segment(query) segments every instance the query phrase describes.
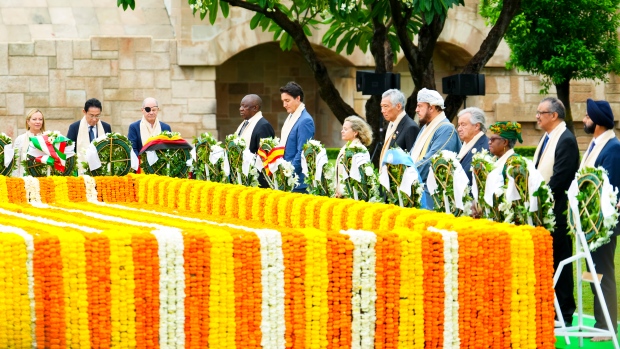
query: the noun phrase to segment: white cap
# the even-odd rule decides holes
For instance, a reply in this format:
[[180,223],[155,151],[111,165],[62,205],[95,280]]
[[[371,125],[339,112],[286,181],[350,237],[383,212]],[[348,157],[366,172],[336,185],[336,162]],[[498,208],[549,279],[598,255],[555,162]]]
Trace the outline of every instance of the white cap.
[[443,109],[445,109],[444,104],[444,99],[437,91],[424,88],[418,92],[417,97],[417,102],[422,102],[429,103],[432,107],[432,105],[439,106]]

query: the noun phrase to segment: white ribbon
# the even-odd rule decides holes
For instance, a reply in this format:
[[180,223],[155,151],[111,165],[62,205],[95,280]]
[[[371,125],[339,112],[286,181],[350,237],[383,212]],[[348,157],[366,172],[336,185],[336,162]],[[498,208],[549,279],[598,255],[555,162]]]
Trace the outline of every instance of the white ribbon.
[[430,168],[429,166],[429,171],[426,184],[428,191],[430,195],[433,195],[438,187],[432,166]]
[[488,174],[485,187],[485,191],[484,200],[488,205],[493,206],[493,198],[497,190],[501,188],[504,184],[504,179],[502,173],[502,167],[497,167]]
[[603,185],[601,197],[601,210],[604,217],[608,217],[615,213],[615,206],[614,208],[609,199],[613,193],[613,187],[610,183],[607,175],[603,175],[604,182],[603,180]]
[[211,164],[215,165],[221,158],[225,158],[226,157],[225,150],[221,147],[217,145],[213,145],[211,148],[211,151],[209,155],[209,160]]
[[527,164],[529,174],[528,179],[529,203],[530,204],[529,211],[532,212],[538,212],[538,198],[533,195],[541,186],[544,179],[542,175],[535,167],[532,162],[528,161]]
[[196,160],[196,148],[194,147],[192,147],[192,150],[190,152],[191,157],[195,162]]
[[4,147],[4,166],[7,167],[9,166],[11,162],[14,158],[14,151],[13,144],[6,144]]
[[248,176],[250,170],[250,166],[252,165],[254,158],[255,154],[251,152],[247,147],[243,152],[242,157],[243,155],[242,164],[242,173],[246,176]]
[[359,182],[361,182],[361,174],[359,168],[361,166],[365,164],[370,162],[370,157],[369,153],[365,152],[366,153],[357,153],[353,155],[351,163],[351,167],[350,171],[349,176]]
[[379,178],[379,180],[380,184],[384,186],[388,192],[390,189],[390,181],[388,172],[387,167],[386,165],[383,165],[381,171]]
[[400,187],[399,188],[400,190],[409,196],[411,196],[411,188],[414,182],[418,181],[418,173],[414,165],[413,166],[407,167],[403,175]]
[[521,199],[521,197],[515,183],[515,181],[513,177],[507,174],[508,180],[508,182],[506,192],[506,198],[509,202],[516,201]]
[[[92,171],[99,169],[102,165],[96,148],[94,144],[90,143],[87,147],[86,152],[86,161],[89,165],[89,169]],[[133,149],[131,152],[133,153]]]
[[463,198],[466,194],[465,192],[469,183],[469,180],[465,172],[460,163],[457,162],[456,165],[453,176],[453,182],[454,194],[455,206],[459,209],[464,210]]
[[279,159],[275,159],[277,160],[273,162],[268,165],[269,170],[273,173],[274,173],[278,170],[278,166],[285,161],[284,160],[283,158],[278,158]]
[[317,156],[316,161],[315,180],[319,181],[322,179],[323,167],[323,166],[329,162],[325,147],[324,149],[323,147]]
[[131,168],[135,171],[137,171],[139,167],[139,161],[137,156],[133,150],[133,148],[130,152],[130,154]]
[[578,193],[579,195],[578,180],[574,179],[571,184],[567,193],[568,202],[573,214],[573,219],[575,224],[575,228],[577,232],[582,232],[582,228],[580,220],[579,211],[579,207],[577,197]]
[[147,157],[147,161],[149,165],[150,166],[151,166],[157,162],[158,158],[158,157],[155,151],[146,151]]
[[301,158],[301,166],[302,172],[307,178],[308,174],[308,166],[306,158],[303,155]]

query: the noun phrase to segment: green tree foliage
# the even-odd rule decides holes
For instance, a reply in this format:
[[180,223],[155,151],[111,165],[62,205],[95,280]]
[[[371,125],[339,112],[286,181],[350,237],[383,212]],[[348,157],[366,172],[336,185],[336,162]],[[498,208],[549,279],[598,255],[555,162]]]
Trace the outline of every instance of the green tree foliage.
[[[620,17],[619,12],[620,0],[525,0],[522,4],[522,13],[515,17],[504,37],[512,52],[506,67],[516,69],[542,76],[542,86],[541,93],[548,93],[550,86],[555,85],[558,97],[565,105],[567,109],[566,121],[569,129],[574,130],[570,108],[570,80],[594,79],[606,82],[610,72],[619,72],[620,64],[620,53],[617,29],[620,25]],[[501,2],[496,0],[488,0],[481,8],[481,14],[493,23],[497,15],[497,8]]]

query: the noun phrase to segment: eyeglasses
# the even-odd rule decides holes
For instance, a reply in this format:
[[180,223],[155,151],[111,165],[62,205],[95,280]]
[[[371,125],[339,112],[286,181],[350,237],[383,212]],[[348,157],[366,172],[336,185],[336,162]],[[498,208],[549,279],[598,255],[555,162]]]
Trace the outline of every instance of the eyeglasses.
[[550,111],[537,111],[536,114],[536,116],[540,116],[544,114],[549,114],[554,112]]
[[151,111],[156,112],[160,109],[157,107],[145,107],[143,108],[145,112],[150,113]]

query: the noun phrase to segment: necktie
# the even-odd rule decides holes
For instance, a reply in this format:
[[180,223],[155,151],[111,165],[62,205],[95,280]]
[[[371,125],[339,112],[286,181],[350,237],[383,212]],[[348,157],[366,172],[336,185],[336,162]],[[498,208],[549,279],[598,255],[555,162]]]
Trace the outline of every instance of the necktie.
[[248,120],[245,120],[240,130],[239,131],[238,136],[242,136],[241,135],[248,124],[249,123]]
[[539,162],[546,147],[547,143],[549,139],[548,133],[544,139],[540,152],[539,152],[537,160],[535,166],[538,167]]
[[593,141],[590,146],[587,153],[586,152],[586,157],[589,156],[589,155],[593,149],[595,145],[595,142]]
[[94,128],[93,126],[89,126],[89,139],[91,143],[95,138],[94,133],[93,127]]

